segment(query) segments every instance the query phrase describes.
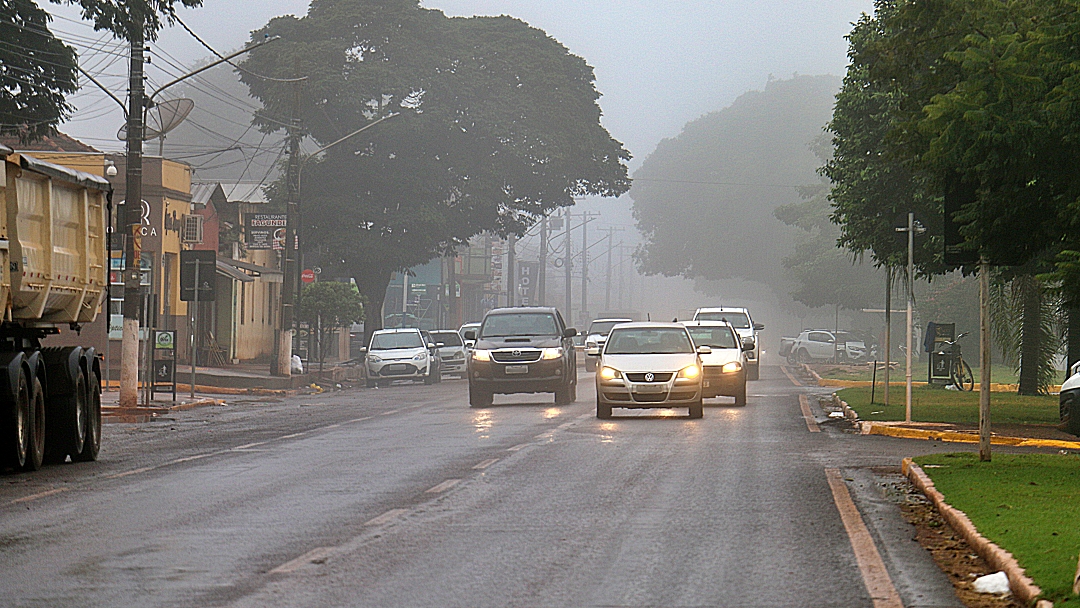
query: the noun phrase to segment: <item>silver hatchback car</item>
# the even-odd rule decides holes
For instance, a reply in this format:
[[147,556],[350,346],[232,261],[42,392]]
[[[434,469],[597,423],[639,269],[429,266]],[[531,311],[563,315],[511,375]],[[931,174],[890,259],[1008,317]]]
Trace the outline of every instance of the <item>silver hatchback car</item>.
[[388,386],[393,380],[403,379],[423,380],[425,384],[431,384],[437,381],[438,370],[432,355],[433,347],[426,343],[420,330],[415,328],[378,330],[374,333],[367,353],[366,362],[368,375],[367,386],[373,388],[378,385]]

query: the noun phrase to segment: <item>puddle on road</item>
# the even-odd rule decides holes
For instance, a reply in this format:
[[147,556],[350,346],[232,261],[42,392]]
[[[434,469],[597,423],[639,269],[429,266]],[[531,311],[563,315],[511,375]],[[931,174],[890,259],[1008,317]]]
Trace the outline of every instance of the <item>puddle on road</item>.
[[474,413],[472,423],[476,431],[481,439],[489,439],[490,435],[489,431],[493,426],[494,422],[490,411],[478,411]]

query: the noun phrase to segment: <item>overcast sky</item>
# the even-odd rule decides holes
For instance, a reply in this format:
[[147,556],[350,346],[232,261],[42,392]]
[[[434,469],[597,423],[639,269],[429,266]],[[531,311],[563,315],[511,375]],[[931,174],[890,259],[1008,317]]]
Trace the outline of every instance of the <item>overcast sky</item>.
[[[788,78],[795,74],[843,74],[847,62],[844,36],[861,13],[872,11],[872,0],[426,0],[425,5],[453,15],[512,15],[546,31],[595,67],[606,127],[635,155],[634,168],[664,138],[676,136],[685,123],[707,112],[722,109],[747,90],[762,89],[769,77]],[[181,16],[189,26],[219,51],[236,48],[246,43],[249,33],[279,14],[306,14],[307,0],[206,0],[202,8],[181,10]],[[116,104],[89,90],[74,100],[81,111],[61,129],[102,149],[119,150],[123,146],[114,136],[123,119]],[[84,53],[86,64],[98,63],[104,80],[122,99],[126,90],[123,48],[118,44],[99,53]],[[41,1],[42,6],[59,17],[52,25],[58,35],[82,47],[102,36],[76,21],[79,13],[74,9]],[[208,56],[204,49],[179,27],[164,30],[155,46],[186,65]]]

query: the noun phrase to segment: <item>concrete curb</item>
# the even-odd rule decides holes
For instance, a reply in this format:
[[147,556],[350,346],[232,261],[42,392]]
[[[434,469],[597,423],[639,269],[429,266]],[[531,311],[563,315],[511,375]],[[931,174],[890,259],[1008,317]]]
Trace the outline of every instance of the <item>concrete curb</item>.
[[118,406],[106,405],[101,405],[102,416],[152,415],[164,414],[172,412],[189,410],[201,407],[212,406],[225,405],[225,401],[219,399],[206,398],[193,401],[180,403],[168,406],[152,406],[128,408],[123,408]]
[[932,481],[918,465],[913,462],[911,458],[903,458],[902,463],[902,471],[910,480],[934,505],[944,518],[991,567],[1006,573],[1012,594],[1026,605],[1035,604],[1036,608],[1053,608],[1053,603],[1047,600],[1038,600],[1041,590],[1026,574],[1011,554],[981,535],[966,514],[948,504],[941,493],[937,491]]

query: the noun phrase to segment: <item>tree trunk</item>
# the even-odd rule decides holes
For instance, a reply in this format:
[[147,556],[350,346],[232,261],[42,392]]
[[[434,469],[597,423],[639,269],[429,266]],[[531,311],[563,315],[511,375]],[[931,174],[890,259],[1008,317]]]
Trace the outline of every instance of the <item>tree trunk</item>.
[[371,336],[375,331],[383,328],[382,309],[386,294],[393,272],[389,270],[385,272],[358,272],[354,278],[359,292],[364,299],[365,306],[364,337],[364,345],[370,344]]
[[1032,275],[1022,275],[1014,279],[1020,283],[1022,303],[1022,315],[1020,357],[1019,394],[1024,395],[1039,395],[1039,371],[1042,363],[1040,359],[1042,332],[1042,297],[1041,286],[1038,280]]
[[1067,368],[1066,375],[1070,372],[1073,365],[1080,360],[1080,307],[1070,307],[1066,309],[1068,326],[1067,331]]

